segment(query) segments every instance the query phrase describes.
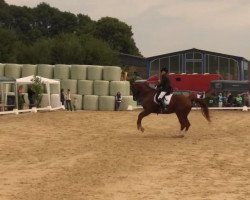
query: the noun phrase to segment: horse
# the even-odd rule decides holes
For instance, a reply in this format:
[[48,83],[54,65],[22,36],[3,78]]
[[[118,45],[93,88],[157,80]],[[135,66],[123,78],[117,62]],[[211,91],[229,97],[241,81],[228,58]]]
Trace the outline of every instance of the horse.
[[[194,103],[199,106],[201,107],[201,111],[203,115],[208,122],[210,122],[210,116],[209,112],[208,107],[205,102],[204,102],[200,99],[198,99],[196,95],[192,93],[188,96],[181,94],[177,94],[173,93],[166,112],[162,113],[163,114],[169,114],[174,113],[176,114],[180,124],[180,132],[181,132],[185,129],[187,132],[191,124],[190,123],[188,119],[188,115],[190,112]],[[143,108],[143,111],[139,113],[137,121],[137,129],[141,131],[142,133],[146,129],[143,128],[141,123],[143,118],[147,116],[152,113],[161,114],[161,110],[159,104],[154,101],[155,95],[156,95],[158,91],[147,84],[147,82],[135,82],[131,84],[131,90],[133,94],[133,99],[141,104]]]

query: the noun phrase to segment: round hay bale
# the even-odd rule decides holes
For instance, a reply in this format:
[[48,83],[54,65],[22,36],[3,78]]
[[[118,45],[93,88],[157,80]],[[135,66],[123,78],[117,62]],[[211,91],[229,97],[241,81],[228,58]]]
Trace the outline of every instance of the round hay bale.
[[95,80],[94,83],[94,95],[103,96],[108,96],[109,94],[109,81],[101,80]]
[[122,96],[128,96],[130,95],[129,90],[130,92],[129,83],[128,81],[111,81],[110,84],[110,94],[111,96],[115,96],[118,91],[120,92]]
[[84,110],[88,110],[97,111],[98,109],[98,100],[100,98],[96,95],[84,95],[83,98],[83,108]]
[[37,75],[42,77],[52,79],[53,77],[54,66],[52,65],[42,64],[38,64],[37,67]]
[[52,108],[59,107],[62,105],[60,99],[60,94],[51,94],[51,106]]
[[42,98],[40,106],[42,108],[49,106],[49,98],[48,100],[49,95],[47,94],[42,94]]
[[99,96],[99,110],[104,111],[114,111],[115,103],[115,97],[113,96]]
[[4,70],[5,64],[0,63],[0,76],[4,76]]
[[77,84],[78,90],[78,94],[83,95],[92,95],[93,93],[93,81],[91,80],[78,80],[78,86]]
[[71,71],[71,79],[80,80],[86,80],[87,76],[87,65],[72,65],[71,68],[70,73]]
[[22,68],[22,75],[20,76],[25,77],[33,75],[36,75],[37,73],[37,65],[28,64],[24,64]]
[[58,64],[54,66],[54,78],[57,79],[69,79],[70,77],[70,65],[69,65]]
[[112,81],[120,81],[121,75],[122,70],[121,69],[120,67],[112,66],[105,66],[103,69],[103,80]]
[[[50,94],[59,94],[60,92],[60,84],[50,84]],[[45,93],[49,92],[47,90],[46,84],[42,84],[44,85],[44,93]],[[53,79],[59,81],[61,80],[58,79]]]
[[21,73],[22,65],[16,64],[6,64],[4,68],[4,76],[9,77],[15,78],[16,79],[21,77]]
[[70,89],[71,94],[77,94],[77,80],[67,79],[62,79],[61,82],[61,89],[64,89],[66,93],[66,90]]
[[90,80],[102,80],[103,74],[103,66],[96,66],[92,65],[94,66],[88,66],[87,71],[87,79]]
[[135,107],[137,104],[137,102],[133,100],[133,96],[122,96],[122,101],[120,106],[120,110],[128,110],[129,106],[131,106]]
[[82,95],[74,94],[72,94],[71,97],[72,109],[76,111],[77,110],[82,110],[82,106],[83,108],[82,104],[83,100],[82,102]]

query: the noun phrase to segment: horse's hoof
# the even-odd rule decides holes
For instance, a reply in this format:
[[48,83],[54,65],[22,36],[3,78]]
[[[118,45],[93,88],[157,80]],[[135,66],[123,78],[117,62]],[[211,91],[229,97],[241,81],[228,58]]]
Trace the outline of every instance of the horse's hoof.
[[144,132],[144,128],[142,126],[141,128],[141,132],[143,133]]

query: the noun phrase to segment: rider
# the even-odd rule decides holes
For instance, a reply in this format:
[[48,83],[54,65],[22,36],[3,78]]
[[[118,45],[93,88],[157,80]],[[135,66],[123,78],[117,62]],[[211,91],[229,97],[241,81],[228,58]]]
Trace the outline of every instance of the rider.
[[158,100],[160,104],[162,111],[163,112],[167,110],[166,106],[164,102],[164,97],[165,95],[169,95],[172,91],[171,83],[169,78],[168,75],[168,69],[166,68],[162,68],[161,71],[161,80],[159,84],[158,83],[157,88],[160,88],[160,92],[161,91],[158,97]]

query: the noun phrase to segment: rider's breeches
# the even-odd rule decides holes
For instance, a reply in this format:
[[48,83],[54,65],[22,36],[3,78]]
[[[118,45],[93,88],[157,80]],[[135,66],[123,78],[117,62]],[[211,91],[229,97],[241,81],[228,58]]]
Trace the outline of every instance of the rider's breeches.
[[161,100],[167,92],[165,91],[163,91],[159,94],[158,99],[159,100]]

